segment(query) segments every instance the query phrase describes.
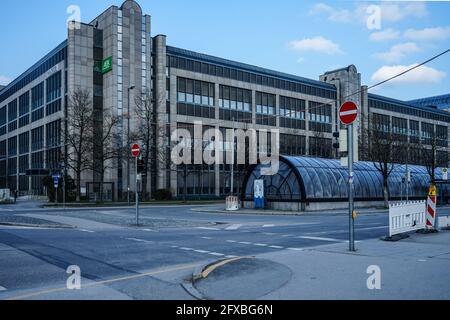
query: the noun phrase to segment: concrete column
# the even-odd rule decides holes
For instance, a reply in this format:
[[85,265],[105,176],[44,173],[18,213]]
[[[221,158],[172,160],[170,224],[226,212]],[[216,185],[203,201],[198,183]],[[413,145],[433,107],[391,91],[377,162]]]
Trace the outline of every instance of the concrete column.
[[167,184],[166,162],[167,162],[165,149],[167,148],[166,140],[165,142],[167,117],[166,110],[166,68],[167,64],[166,51],[166,35],[159,35],[154,38],[154,43],[155,65],[153,66],[155,69],[155,88],[154,88],[156,111],[156,122],[157,120],[156,129],[156,140],[157,148],[161,153],[161,157],[157,157],[156,170],[156,185],[157,189],[165,189]]

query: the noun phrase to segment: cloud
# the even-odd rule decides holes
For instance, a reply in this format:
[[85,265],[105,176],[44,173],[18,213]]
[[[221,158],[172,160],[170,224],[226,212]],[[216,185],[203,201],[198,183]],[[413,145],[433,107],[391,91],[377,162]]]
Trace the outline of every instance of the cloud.
[[13,80],[11,79],[10,78],[6,76],[0,75],[0,85],[6,86],[7,85]]
[[[310,9],[309,14],[312,15],[325,15],[328,20],[336,22],[349,23],[353,22],[366,23],[367,19],[370,15],[367,11],[367,8],[374,3],[360,3],[349,9],[344,9],[338,8],[322,3],[317,3]],[[393,22],[397,22],[409,17],[423,17],[428,15],[428,11],[424,2],[408,2],[381,2],[379,5],[381,12],[381,16],[382,24],[384,21]]]
[[307,38],[300,40],[294,40],[289,43],[290,47],[295,50],[302,53],[304,52],[308,52],[312,51],[313,52],[329,54],[330,55],[343,53],[338,44],[321,36],[311,38]]
[[370,34],[369,39],[372,41],[379,42],[393,40],[398,38],[400,34],[400,32],[390,28],[382,31],[380,31],[374,32]]
[[440,27],[420,29],[409,29],[404,32],[404,34],[405,38],[410,39],[416,41],[427,41],[440,40],[444,40],[450,37],[450,26],[446,26],[448,27]]
[[420,51],[419,47],[414,43],[412,42],[406,42],[408,43],[403,43],[395,45],[388,51],[386,52],[376,53],[372,55],[374,58],[379,59],[385,61],[389,63],[399,62],[402,59],[409,54],[414,53]]
[[[390,83],[400,83],[404,84],[423,83],[439,83],[446,75],[446,73],[427,66],[421,66],[401,76],[390,81]],[[388,66],[384,66],[380,68],[372,75],[371,80],[375,82],[380,82],[392,77],[413,67],[419,64],[413,64],[408,66],[404,65]]]
[[382,21],[385,20],[391,22],[396,22],[404,19],[408,17],[416,17],[420,18],[428,15],[428,11],[424,2],[397,2],[393,3],[389,2],[384,2],[380,4],[381,12],[381,17]]
[[318,3],[313,6],[309,12],[310,15],[326,14],[327,15],[329,20],[337,22],[348,22],[352,21],[352,13],[350,10],[344,9],[337,9],[323,3]]

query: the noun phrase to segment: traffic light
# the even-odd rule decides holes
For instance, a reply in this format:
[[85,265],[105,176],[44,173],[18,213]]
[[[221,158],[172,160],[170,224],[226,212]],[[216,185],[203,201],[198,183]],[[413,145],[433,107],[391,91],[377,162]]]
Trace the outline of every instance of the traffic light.
[[142,174],[146,173],[146,167],[145,162],[142,158],[138,158],[137,163],[137,170],[138,174]]

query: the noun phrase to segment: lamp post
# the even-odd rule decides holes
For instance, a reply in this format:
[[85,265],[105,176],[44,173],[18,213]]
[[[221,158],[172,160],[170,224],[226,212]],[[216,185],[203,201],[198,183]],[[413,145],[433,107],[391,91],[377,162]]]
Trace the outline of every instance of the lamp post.
[[130,86],[127,90],[128,95],[127,118],[127,169],[127,200],[129,206],[131,201],[130,196],[130,151],[128,150],[130,142],[130,92],[136,87],[134,86]]

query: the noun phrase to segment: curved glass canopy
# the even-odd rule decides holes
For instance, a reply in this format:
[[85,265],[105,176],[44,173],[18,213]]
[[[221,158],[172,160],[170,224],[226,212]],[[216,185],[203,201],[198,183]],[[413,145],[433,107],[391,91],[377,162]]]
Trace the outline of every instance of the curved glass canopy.
[[[305,202],[312,201],[344,201],[348,199],[348,173],[346,167],[341,167],[340,160],[316,158],[281,156],[278,173],[272,176],[262,176],[261,169],[265,166],[260,164],[253,167],[244,179],[243,200],[253,200],[254,184],[255,179],[263,179],[265,187],[265,198],[270,201],[301,201]],[[354,195],[356,200],[363,201],[370,201],[383,200],[383,182],[382,175],[372,162],[356,162],[354,166]],[[427,195],[430,178],[425,167],[414,165],[408,165],[411,175],[411,181],[408,192],[409,198],[423,198]],[[406,198],[406,184],[401,182],[406,173],[406,165],[395,164],[393,170],[388,179],[388,189],[390,199]],[[442,168],[437,168],[435,172],[436,179],[442,179]],[[448,188],[446,185],[441,187]]]

